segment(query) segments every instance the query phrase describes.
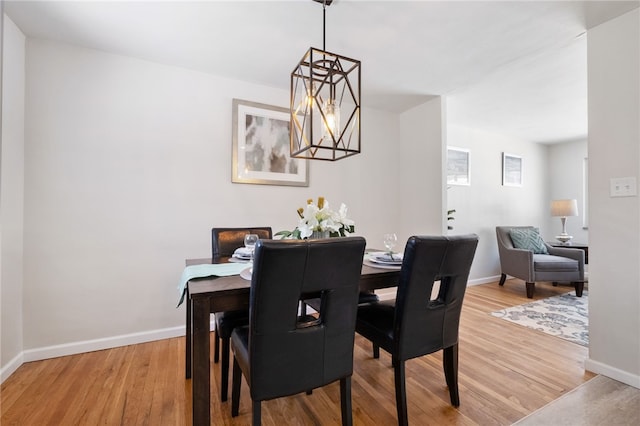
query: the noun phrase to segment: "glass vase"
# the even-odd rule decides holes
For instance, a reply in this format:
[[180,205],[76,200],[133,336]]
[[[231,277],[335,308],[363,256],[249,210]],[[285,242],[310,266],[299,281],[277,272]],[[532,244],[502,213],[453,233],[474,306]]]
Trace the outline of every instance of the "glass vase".
[[330,236],[330,232],[328,231],[313,231],[311,237],[310,235],[310,239],[318,239],[329,238]]

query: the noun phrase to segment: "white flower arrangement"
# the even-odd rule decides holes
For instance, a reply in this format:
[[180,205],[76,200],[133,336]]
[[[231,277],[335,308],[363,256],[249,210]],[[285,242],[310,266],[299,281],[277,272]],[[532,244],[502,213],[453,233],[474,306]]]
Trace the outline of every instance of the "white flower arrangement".
[[303,208],[299,208],[297,211],[300,218],[298,225],[293,231],[281,231],[275,234],[277,236],[282,236],[282,238],[303,239],[311,237],[314,232],[328,232],[331,237],[347,236],[354,232],[355,228],[355,222],[347,217],[347,207],[343,202],[337,212],[331,209],[327,200],[322,197],[318,197],[318,201],[316,205],[312,199],[307,200],[307,205]]

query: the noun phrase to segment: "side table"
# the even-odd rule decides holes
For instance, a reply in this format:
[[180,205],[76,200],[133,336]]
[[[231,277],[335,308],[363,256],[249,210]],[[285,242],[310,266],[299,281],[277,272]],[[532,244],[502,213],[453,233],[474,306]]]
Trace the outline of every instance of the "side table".
[[[558,242],[547,242],[547,244],[553,247],[571,248],[575,248],[583,250],[585,254],[585,264],[588,264],[588,244],[573,242],[564,243]],[[586,275],[584,281],[574,283],[577,298],[582,296],[585,283],[589,283]],[[558,285],[555,282],[554,285]]]
[[588,244],[575,242],[562,243],[560,242],[547,242],[547,244],[553,247],[571,248],[575,248],[583,250],[585,253],[585,264],[588,264]]

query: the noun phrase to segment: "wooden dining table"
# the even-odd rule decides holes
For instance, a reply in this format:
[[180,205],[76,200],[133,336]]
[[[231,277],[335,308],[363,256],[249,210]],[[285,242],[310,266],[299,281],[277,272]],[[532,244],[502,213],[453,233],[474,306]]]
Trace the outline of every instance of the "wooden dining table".
[[[193,425],[209,425],[211,420],[210,401],[211,370],[210,365],[210,313],[247,309],[249,305],[250,281],[245,279],[238,275],[233,276],[198,278],[190,280],[187,284],[185,298],[187,302],[186,311],[186,378],[191,379],[192,393],[192,413]],[[368,291],[396,286],[400,273],[399,269],[376,268],[363,263],[359,285],[360,291]],[[229,258],[186,259],[186,265],[206,264],[227,262]]]

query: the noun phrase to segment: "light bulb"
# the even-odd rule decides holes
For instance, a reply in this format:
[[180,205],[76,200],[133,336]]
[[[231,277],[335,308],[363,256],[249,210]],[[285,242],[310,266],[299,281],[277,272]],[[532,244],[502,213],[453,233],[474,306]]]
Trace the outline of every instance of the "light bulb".
[[313,85],[305,90],[305,94],[301,97],[296,109],[296,114],[301,113],[305,114],[313,108],[314,104],[313,89]]
[[327,100],[324,105],[323,109],[325,113],[325,117],[323,129],[323,139],[327,139],[332,140],[332,136],[333,134],[333,139],[338,140],[340,136],[340,108],[335,101]]

